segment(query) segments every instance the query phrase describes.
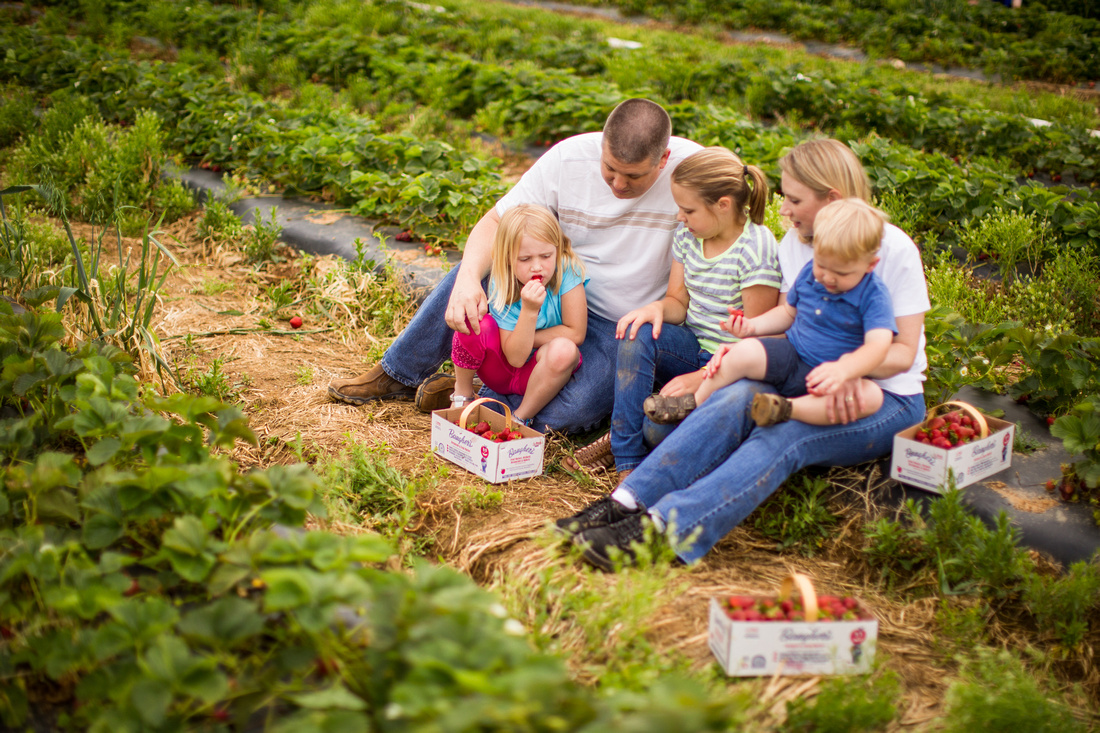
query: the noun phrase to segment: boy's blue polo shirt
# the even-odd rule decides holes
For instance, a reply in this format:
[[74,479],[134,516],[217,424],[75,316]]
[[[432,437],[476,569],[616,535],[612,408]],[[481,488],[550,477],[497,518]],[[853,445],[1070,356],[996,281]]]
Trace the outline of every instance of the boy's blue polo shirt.
[[835,360],[863,346],[866,332],[876,329],[888,329],[896,334],[897,330],[891,298],[883,282],[873,271],[864,276],[854,289],[841,293],[831,293],[814,279],[812,259],[800,271],[788,295],[787,303],[798,310],[787,336],[803,361],[812,366]]

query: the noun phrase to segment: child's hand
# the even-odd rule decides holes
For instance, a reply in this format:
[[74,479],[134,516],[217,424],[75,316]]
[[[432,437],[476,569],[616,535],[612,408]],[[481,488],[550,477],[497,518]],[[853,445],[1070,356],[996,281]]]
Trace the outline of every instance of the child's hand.
[[705,372],[705,378],[711,378],[718,372],[723,358],[732,348],[734,344],[721,344],[703,369]]
[[730,316],[719,324],[721,329],[739,338],[744,338],[751,337],[756,335],[756,328],[753,319],[745,317],[743,311],[729,307]]
[[846,382],[852,378],[847,369],[838,361],[822,363],[809,372],[806,379],[807,389],[810,394],[817,396],[821,396],[833,394]]
[[546,290],[541,281],[542,280],[532,278],[523,287],[520,294],[521,298],[521,308],[531,308],[537,311],[540,309],[546,297]]

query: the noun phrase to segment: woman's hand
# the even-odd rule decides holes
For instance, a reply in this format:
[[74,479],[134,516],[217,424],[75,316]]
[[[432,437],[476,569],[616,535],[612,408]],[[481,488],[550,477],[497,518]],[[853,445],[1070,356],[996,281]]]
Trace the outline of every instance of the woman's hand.
[[677,376],[665,384],[660,391],[660,395],[672,397],[688,394],[694,394],[702,383],[705,377],[705,372],[701,369],[689,373]]
[[863,410],[859,378],[853,378],[836,384],[828,394],[814,390],[810,390],[811,394],[824,397],[827,418],[831,424],[846,424],[858,419]]
[[664,306],[663,301],[656,301],[631,311],[625,315],[617,322],[615,335],[617,339],[627,338],[634,341],[638,330],[644,323],[652,323],[653,339],[659,337],[664,318]]

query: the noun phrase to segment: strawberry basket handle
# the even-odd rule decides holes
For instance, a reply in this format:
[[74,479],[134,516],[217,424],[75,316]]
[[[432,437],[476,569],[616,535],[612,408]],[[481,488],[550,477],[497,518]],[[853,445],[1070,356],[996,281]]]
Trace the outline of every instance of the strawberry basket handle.
[[803,602],[804,621],[809,622],[816,622],[819,610],[816,592],[809,577],[800,573],[793,573],[783,579],[778,596],[780,600],[785,600],[789,597],[796,585]]
[[989,427],[984,415],[970,404],[960,401],[949,401],[933,407],[928,410],[926,420],[928,422],[937,415],[940,408],[960,409],[969,416],[978,428],[979,432],[978,439],[983,439],[989,436]]
[[508,405],[496,399],[485,397],[481,397],[467,404],[460,415],[458,423],[460,427],[465,428],[469,416],[476,407],[485,403],[492,402],[496,403],[504,408],[504,415],[506,422],[506,429],[510,432],[514,429],[512,413]]

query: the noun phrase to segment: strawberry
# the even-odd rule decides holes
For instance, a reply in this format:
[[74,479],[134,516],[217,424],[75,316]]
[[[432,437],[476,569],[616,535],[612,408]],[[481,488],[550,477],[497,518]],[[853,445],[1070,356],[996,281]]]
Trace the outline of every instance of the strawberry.
[[521,431],[512,431],[509,435],[509,440],[518,440],[524,437]]
[[729,315],[734,318],[739,317],[744,317],[744,312],[740,309],[729,309]]
[[293,316],[289,321],[290,326],[294,329],[299,329],[303,324],[303,319],[299,316]]
[[1049,416],[1045,419],[1048,425],[1053,425],[1055,421],[1055,417],[1053,416]]
[[487,421],[481,421],[475,426],[473,431],[479,435],[483,435],[491,431],[491,427]]
[[540,274],[533,274],[530,279],[537,282],[542,283],[543,281],[543,276]]
[[395,241],[408,242],[412,240],[412,235],[411,230],[404,230],[395,235]]
[[497,434],[489,430],[482,434],[483,438],[489,441],[495,441]]
[[1048,479],[1045,484],[1046,491],[1053,493],[1056,487],[1055,483],[1052,479]]

